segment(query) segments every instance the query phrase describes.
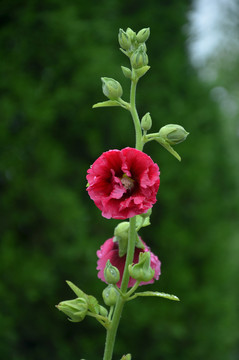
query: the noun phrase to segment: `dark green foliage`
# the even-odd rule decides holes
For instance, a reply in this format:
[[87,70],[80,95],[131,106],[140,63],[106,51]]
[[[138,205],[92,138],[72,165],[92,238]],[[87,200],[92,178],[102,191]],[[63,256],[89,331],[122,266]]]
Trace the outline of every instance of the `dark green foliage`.
[[85,177],[88,167],[104,150],[134,146],[134,135],[132,122],[127,112],[117,108],[90,109],[94,103],[105,100],[101,90],[100,76],[112,77],[121,82],[127,101],[129,82],[121,73],[120,65],[128,66],[126,57],[118,51],[117,34],[120,27],[124,29],[129,26],[136,30],[150,25],[151,31],[148,47],[151,70],[139,83],[137,100],[140,117],[150,110],[154,132],[167,123],[179,123],[191,133],[187,141],[176,148],[184,160],[180,163],[155,143],[151,143],[144,148],[161,167],[161,185],[152,217],[152,227],[141,230],[143,238],[162,261],[162,274],[159,282],[146,289],[170,292],[180,297],[181,303],[176,303],[161,299],[138,299],[126,306],[117,338],[115,360],[130,351],[135,359],[166,360],[232,360],[236,359],[237,326],[238,272],[238,223],[239,203],[238,188],[230,155],[229,142],[225,141],[219,113],[208,97],[208,90],[199,83],[187,60],[183,27],[186,22],[187,2],[149,0],[141,5],[137,2],[103,0],[95,4],[69,1],[33,1],[12,3],[5,0],[1,3],[0,60],[1,121],[0,126],[0,185],[1,189],[0,290],[0,357],[5,360],[49,360],[102,359],[105,331],[91,318],[80,324],[72,324],[53,306],[60,301],[75,297],[64,281],[68,279],[100,300],[104,286],[96,277],[96,251],[105,240],[112,236],[117,221],[103,219],[85,191],[86,182]]

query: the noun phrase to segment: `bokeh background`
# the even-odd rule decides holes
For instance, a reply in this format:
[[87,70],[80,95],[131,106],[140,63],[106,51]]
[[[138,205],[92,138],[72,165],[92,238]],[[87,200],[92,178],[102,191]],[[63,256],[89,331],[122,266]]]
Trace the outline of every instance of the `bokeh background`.
[[146,289],[170,292],[180,297],[181,303],[155,299],[138,299],[126,306],[119,329],[114,358],[119,359],[124,353],[131,352],[134,359],[167,360],[239,360],[239,311],[238,306],[239,262],[239,202],[238,109],[239,89],[238,2],[231,0],[204,1],[160,0],[135,1],[129,0],[74,1],[70,0],[12,1],[2,0],[0,7],[0,92],[0,187],[1,191],[0,282],[0,358],[6,360],[49,360],[102,359],[105,335],[100,325],[89,317],[79,324],[70,323],[54,306],[60,301],[75,297],[64,281],[71,280],[86,292],[100,299],[104,285],[96,277],[96,251],[107,238],[111,237],[118,221],[104,219],[86,193],[86,172],[90,165],[104,150],[134,146],[134,130],[129,114],[122,109],[114,108],[91,109],[94,103],[105,100],[101,90],[100,76],[113,77],[122,83],[125,101],[129,94],[129,81],[122,76],[120,65],[128,66],[127,58],[118,50],[117,34],[119,28],[132,27],[135,31],[150,26],[151,36],[147,44],[151,70],[139,83],[137,101],[140,117],[149,111],[153,119],[153,133],[166,123],[179,123],[191,133],[186,142],[176,147],[182,158],[181,164],[156,143],[149,143],[144,149],[159,165],[161,172],[161,184],[152,218],[152,226],[141,231],[142,237],[162,261],[162,274],[159,281]]

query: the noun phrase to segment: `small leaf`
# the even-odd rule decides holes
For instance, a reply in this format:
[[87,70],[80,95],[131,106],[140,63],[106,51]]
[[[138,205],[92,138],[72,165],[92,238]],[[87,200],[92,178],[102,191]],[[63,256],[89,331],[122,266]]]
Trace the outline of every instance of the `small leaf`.
[[77,297],[81,298],[85,298],[83,299],[88,300],[88,296],[81,290],[75,285],[70,281],[66,281],[69,286],[77,296]]
[[151,67],[147,65],[145,66],[144,66],[138,69],[135,69],[135,72],[137,76],[137,78],[140,78],[147,73],[147,72],[150,68]]
[[167,299],[176,301],[180,301],[180,300],[177,296],[161,292],[146,291],[146,292],[135,293],[134,297],[141,296],[147,296],[145,297],[151,296],[162,297]]
[[120,102],[119,102],[115,100],[110,100],[106,101],[97,103],[92,106],[93,108],[106,107],[117,106],[121,106]]
[[167,150],[176,158],[177,158],[178,161],[181,161],[181,158],[179,154],[165,141],[162,140],[164,139],[158,138],[153,139],[155,140],[160,144]]

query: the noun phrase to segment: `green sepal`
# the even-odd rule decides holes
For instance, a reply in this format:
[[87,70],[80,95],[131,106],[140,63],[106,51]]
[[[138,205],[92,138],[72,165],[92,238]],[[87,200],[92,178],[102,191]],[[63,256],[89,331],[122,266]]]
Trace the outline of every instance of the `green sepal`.
[[[147,297],[151,296],[160,297],[175,301],[180,301],[180,300],[177,296],[161,292],[146,291],[146,292],[135,293],[133,297],[134,298],[140,296]],[[129,299],[130,301],[130,298]]]
[[120,238],[116,236],[113,238],[113,242],[118,242],[119,252],[119,256],[122,257],[127,253],[128,241],[128,239],[124,238]]
[[113,241],[118,243],[119,251],[119,256],[121,257],[125,255],[127,251],[128,241],[129,222],[128,221],[124,221],[124,222],[119,223],[116,227],[114,231],[114,236]]
[[88,296],[81,290],[75,285],[70,281],[66,280],[68,281],[66,281],[68,285],[79,298],[83,298],[88,301]]
[[124,76],[129,79],[131,80],[132,78],[132,72],[129,68],[122,66],[121,67],[122,71]]
[[107,100],[109,101],[100,102],[93,105],[92,108],[106,107],[121,106],[121,103],[115,100]]
[[90,295],[86,296],[88,297],[88,304],[89,310],[93,313],[99,314],[100,310],[100,306],[97,300],[94,296]]
[[148,71],[150,68],[151,67],[147,65],[145,66],[144,66],[138,69],[134,69],[136,76],[138,79],[145,75]]
[[121,48],[119,48],[120,51],[127,56],[129,56],[127,51],[126,51]]
[[139,237],[137,234],[135,246],[136,248],[145,249],[145,246],[142,241]]
[[146,218],[141,217],[141,215],[136,215],[136,228],[138,232],[140,228],[148,226],[151,224],[150,221],[150,217],[146,217]]
[[83,298],[87,301],[88,305],[90,311],[94,313],[99,314],[100,306],[98,303],[97,299],[94,296],[85,294],[85,293],[70,281],[66,281],[67,283],[73,291],[77,296],[79,298]]
[[131,360],[132,359],[131,354],[126,354],[128,355],[123,355],[123,357],[119,360]]
[[163,139],[161,138],[156,138],[153,140],[155,140],[160,144],[167,150],[179,161],[181,161],[181,158],[179,154]]
[[104,307],[100,305],[99,308],[100,306],[99,313],[99,314],[105,317],[109,316],[108,315],[108,310]]

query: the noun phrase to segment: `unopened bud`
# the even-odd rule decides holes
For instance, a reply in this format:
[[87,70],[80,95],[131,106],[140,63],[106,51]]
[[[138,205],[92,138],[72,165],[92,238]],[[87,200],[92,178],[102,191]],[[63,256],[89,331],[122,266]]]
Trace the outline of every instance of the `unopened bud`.
[[88,305],[87,301],[83,298],[76,298],[76,299],[60,302],[56,307],[61,311],[67,315],[72,322],[78,322],[82,321],[85,317],[87,313],[88,309]]
[[99,308],[99,314],[105,317],[109,316],[108,315],[108,312],[106,308],[100,305]]
[[110,306],[115,305],[119,295],[117,291],[114,287],[114,286],[110,284],[103,290],[102,296],[104,301],[107,306]]
[[134,42],[136,39],[136,34],[131,28],[127,28],[126,33],[129,37],[131,40],[131,42]]
[[139,255],[139,261],[138,263],[134,265],[132,264],[128,266],[129,273],[132,278],[143,282],[147,282],[151,280],[154,276],[155,270],[152,269],[150,265],[150,252],[148,251],[146,252],[141,252]]
[[117,225],[114,231],[114,236],[113,241],[118,243],[119,252],[119,256],[121,257],[125,255],[127,251],[128,240],[129,222],[124,221]]
[[118,269],[110,263],[110,260],[108,260],[105,267],[104,272],[104,276],[107,283],[112,284],[117,284],[117,283],[120,279],[120,274]]
[[122,49],[127,50],[131,47],[131,41],[129,35],[121,29],[119,29],[119,32],[118,37],[119,43]]
[[147,113],[143,116],[143,117],[141,121],[141,128],[146,131],[150,130],[152,126],[152,120],[149,112]]
[[160,129],[159,134],[159,136],[163,138],[165,140],[171,145],[175,145],[180,143],[184,141],[187,137],[189,134],[182,126],[175,124],[168,124]]
[[123,360],[131,360],[132,359],[131,354],[126,354],[128,355],[122,355],[124,356],[120,359]]
[[102,88],[104,95],[110,99],[111,100],[116,100],[120,98],[122,96],[123,92],[122,88],[119,82],[111,78],[103,77],[101,78],[102,82]]
[[131,62],[132,66],[134,69],[138,69],[142,67],[147,65],[148,63],[148,57],[143,46],[144,45],[140,45],[138,49],[132,54],[131,58]]
[[114,236],[128,239],[129,222],[128,221],[124,221],[124,222],[119,223],[114,230]]
[[121,67],[122,71],[125,77],[131,79],[132,75],[132,73],[130,69],[126,67],[122,66]]
[[137,33],[136,38],[139,43],[143,43],[146,42],[150,35],[150,28],[145,28],[141,30]]

